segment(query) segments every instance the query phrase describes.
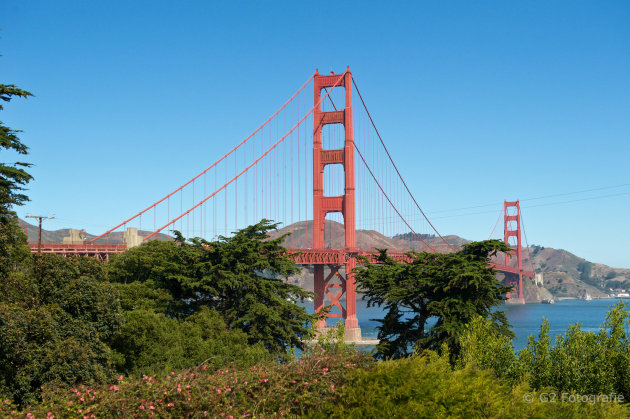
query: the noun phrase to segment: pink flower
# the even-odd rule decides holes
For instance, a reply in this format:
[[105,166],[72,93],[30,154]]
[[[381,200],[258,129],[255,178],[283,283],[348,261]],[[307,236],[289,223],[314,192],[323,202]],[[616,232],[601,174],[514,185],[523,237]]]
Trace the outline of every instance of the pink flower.
[[146,408],[142,405],[141,405],[138,407],[142,410],[143,410]]
[[80,401],[83,402],[85,401],[84,398],[80,398]]
[[245,380],[244,385],[247,385],[249,383],[246,381]]
[[178,394],[179,393],[183,390],[179,387],[177,389]]
[[207,369],[207,365],[203,365],[202,369],[205,371]]
[[171,373],[172,376],[176,374],[175,373],[173,370]]
[[333,384],[331,384],[331,390],[334,392],[335,385]]
[[220,389],[216,389],[216,392],[219,394],[221,394],[221,390]]
[[155,408],[155,407],[151,405],[150,407],[149,405],[149,409],[151,410],[154,410]]
[[72,403],[72,401],[70,401],[66,402],[67,405],[71,405]]
[[123,379],[123,375],[120,375],[118,378],[119,381],[122,381]]

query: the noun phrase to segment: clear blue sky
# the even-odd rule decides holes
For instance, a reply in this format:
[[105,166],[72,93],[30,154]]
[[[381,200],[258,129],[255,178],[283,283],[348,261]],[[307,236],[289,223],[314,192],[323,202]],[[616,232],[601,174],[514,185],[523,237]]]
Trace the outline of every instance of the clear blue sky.
[[36,94],[33,99],[12,101],[0,116],[5,125],[24,131],[20,138],[30,147],[35,179],[29,186],[30,204],[18,209],[18,214],[57,214],[45,228],[75,227],[97,234],[157,199],[203,169],[257,127],[315,71],[342,71],[349,64],[382,134],[414,194],[442,234],[456,234],[474,240],[488,238],[504,200],[521,199],[528,242],[568,250],[592,261],[630,269],[630,1],[559,2],[555,1],[406,2],[184,1],[42,1],[4,0],[0,2],[0,83],[13,83]]

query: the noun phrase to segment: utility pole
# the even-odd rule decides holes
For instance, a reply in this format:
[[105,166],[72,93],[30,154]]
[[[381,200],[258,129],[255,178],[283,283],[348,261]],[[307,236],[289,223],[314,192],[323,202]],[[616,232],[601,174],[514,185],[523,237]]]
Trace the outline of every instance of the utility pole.
[[38,237],[38,253],[41,253],[41,248],[42,242],[41,244],[42,230],[42,220],[45,219],[53,219],[56,217],[52,216],[36,216],[26,215],[26,218],[37,218],[39,222]]

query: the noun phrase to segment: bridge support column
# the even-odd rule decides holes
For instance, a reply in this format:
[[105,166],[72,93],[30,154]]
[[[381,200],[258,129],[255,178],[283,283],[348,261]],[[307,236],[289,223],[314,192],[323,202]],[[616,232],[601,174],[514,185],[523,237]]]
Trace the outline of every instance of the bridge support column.
[[[327,213],[336,212],[342,213],[344,219],[345,241],[345,251],[356,251],[355,224],[355,194],[352,104],[352,76],[348,68],[343,74],[320,75],[317,71],[314,77],[314,100],[315,108],[313,118],[314,122],[313,139],[313,249],[324,249],[324,240],[325,218]],[[339,308],[342,313],[329,313],[328,318],[343,317],[346,330],[346,340],[361,340],[361,335],[356,314],[356,296],[353,269],[356,265],[355,259],[351,257],[346,261],[340,261],[339,265],[329,265],[330,271],[328,276],[324,276],[324,266],[315,266],[314,287],[316,295],[315,310],[323,308],[325,304],[325,297],[329,298],[331,304]],[[345,187],[343,196],[325,196],[323,188],[324,167],[329,164],[339,164],[343,166],[345,175]],[[335,150],[324,150],[322,146],[322,129],[326,124],[343,124],[345,133],[344,148]],[[321,102],[323,88],[345,88],[345,108],[329,112],[322,111]],[[339,272],[340,266],[345,266],[345,279]],[[317,326],[321,329],[327,326],[323,320]],[[333,278],[339,279],[341,283],[330,283]],[[340,299],[345,292],[345,307]],[[336,294],[329,291],[338,288]]]
[[137,228],[133,227],[128,227],[123,233],[123,241],[127,248],[130,248],[138,246],[142,243],[142,239],[138,234]]
[[[314,306],[314,312],[316,313],[325,307],[324,303],[325,299],[324,265],[314,265],[314,291],[315,295]],[[322,318],[317,324],[317,329],[326,329],[326,320]]]
[[504,201],[504,242],[513,249],[505,255],[505,266],[512,266],[510,259],[515,256],[518,274],[505,276],[505,281],[506,285],[515,287],[514,291],[507,294],[508,299],[517,301],[524,304],[523,283],[522,249],[521,238],[521,230],[520,207],[519,200],[512,202]]
[[356,258],[351,258],[345,263],[346,279],[346,307],[345,330],[345,341],[361,341],[361,330],[358,323],[358,319],[356,313],[356,292],[354,274],[352,271],[356,266]]

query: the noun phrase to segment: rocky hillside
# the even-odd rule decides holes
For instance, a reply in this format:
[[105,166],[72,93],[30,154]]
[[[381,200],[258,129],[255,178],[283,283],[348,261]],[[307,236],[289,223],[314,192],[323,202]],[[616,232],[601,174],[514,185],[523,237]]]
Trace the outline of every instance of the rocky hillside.
[[593,297],[605,297],[616,289],[630,289],[630,269],[614,268],[601,264],[588,261],[562,249],[547,248],[540,246],[533,246],[523,250],[523,255],[525,266],[533,265],[536,272],[543,274],[543,287],[549,291],[556,299],[569,297],[574,298],[581,298],[587,293]]

